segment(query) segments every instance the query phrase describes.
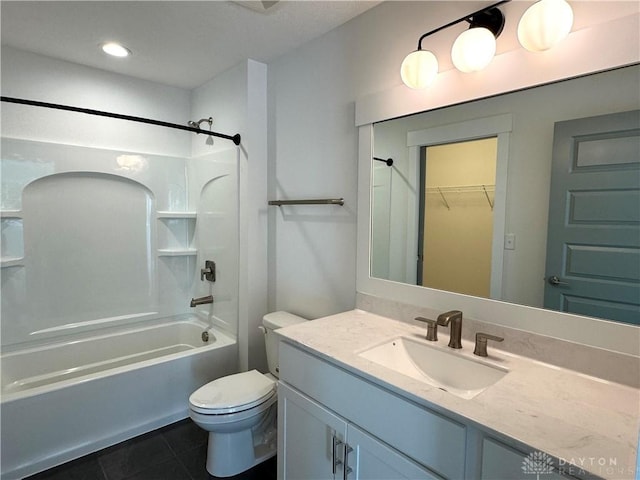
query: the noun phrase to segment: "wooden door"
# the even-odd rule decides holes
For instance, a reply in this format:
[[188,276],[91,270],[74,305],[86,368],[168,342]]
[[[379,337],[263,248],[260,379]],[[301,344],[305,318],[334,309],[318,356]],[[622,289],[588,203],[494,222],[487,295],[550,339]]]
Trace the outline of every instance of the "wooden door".
[[640,324],[640,111],[632,111],[560,122],[555,124],[546,265],[545,308],[636,324]]

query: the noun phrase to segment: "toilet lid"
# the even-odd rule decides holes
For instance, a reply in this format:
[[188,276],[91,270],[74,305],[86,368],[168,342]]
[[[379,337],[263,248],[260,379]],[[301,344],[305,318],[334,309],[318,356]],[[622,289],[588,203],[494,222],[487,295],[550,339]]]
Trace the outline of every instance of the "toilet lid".
[[260,404],[273,394],[276,386],[276,382],[256,370],[226,376],[213,381],[196,390],[189,398],[190,403],[193,409],[202,413],[217,414],[232,413],[246,410]]

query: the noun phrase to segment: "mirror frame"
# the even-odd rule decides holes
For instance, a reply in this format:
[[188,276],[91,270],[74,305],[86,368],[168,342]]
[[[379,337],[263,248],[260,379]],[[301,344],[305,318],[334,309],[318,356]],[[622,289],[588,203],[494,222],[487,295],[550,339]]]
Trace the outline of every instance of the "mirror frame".
[[574,32],[557,48],[544,54],[547,62],[541,65],[542,56],[520,49],[497,56],[488,69],[482,72],[482,82],[453,70],[441,73],[428,95],[400,85],[390,90],[367,96],[356,102],[356,124],[359,128],[357,258],[357,276],[356,289],[358,293],[439,311],[461,309],[470,318],[622,353],[638,356],[640,349],[640,327],[606,320],[531,307],[400,283],[370,276],[371,229],[373,133],[373,123],[501,94],[640,63],[638,48],[629,39],[638,38],[640,27],[640,13]]

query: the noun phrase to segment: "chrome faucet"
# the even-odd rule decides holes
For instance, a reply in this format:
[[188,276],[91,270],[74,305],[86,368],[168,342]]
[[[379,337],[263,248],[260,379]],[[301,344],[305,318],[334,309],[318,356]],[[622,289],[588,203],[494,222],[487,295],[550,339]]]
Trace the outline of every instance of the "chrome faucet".
[[199,305],[208,304],[212,304],[214,301],[212,294],[207,296],[196,298],[192,298],[190,303],[190,307],[195,307]]
[[462,348],[461,340],[462,328],[462,312],[457,310],[453,310],[440,314],[437,318],[437,324],[443,326],[448,326],[450,323],[450,339],[448,345],[451,348],[458,349]]

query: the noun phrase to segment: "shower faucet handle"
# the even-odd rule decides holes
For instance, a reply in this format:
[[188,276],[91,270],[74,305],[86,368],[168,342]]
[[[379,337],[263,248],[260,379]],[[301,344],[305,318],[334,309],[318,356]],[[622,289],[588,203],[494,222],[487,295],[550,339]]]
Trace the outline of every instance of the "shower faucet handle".
[[205,268],[200,270],[201,281],[204,281],[205,279],[210,282],[216,282],[216,267],[215,262],[210,260],[205,260]]

